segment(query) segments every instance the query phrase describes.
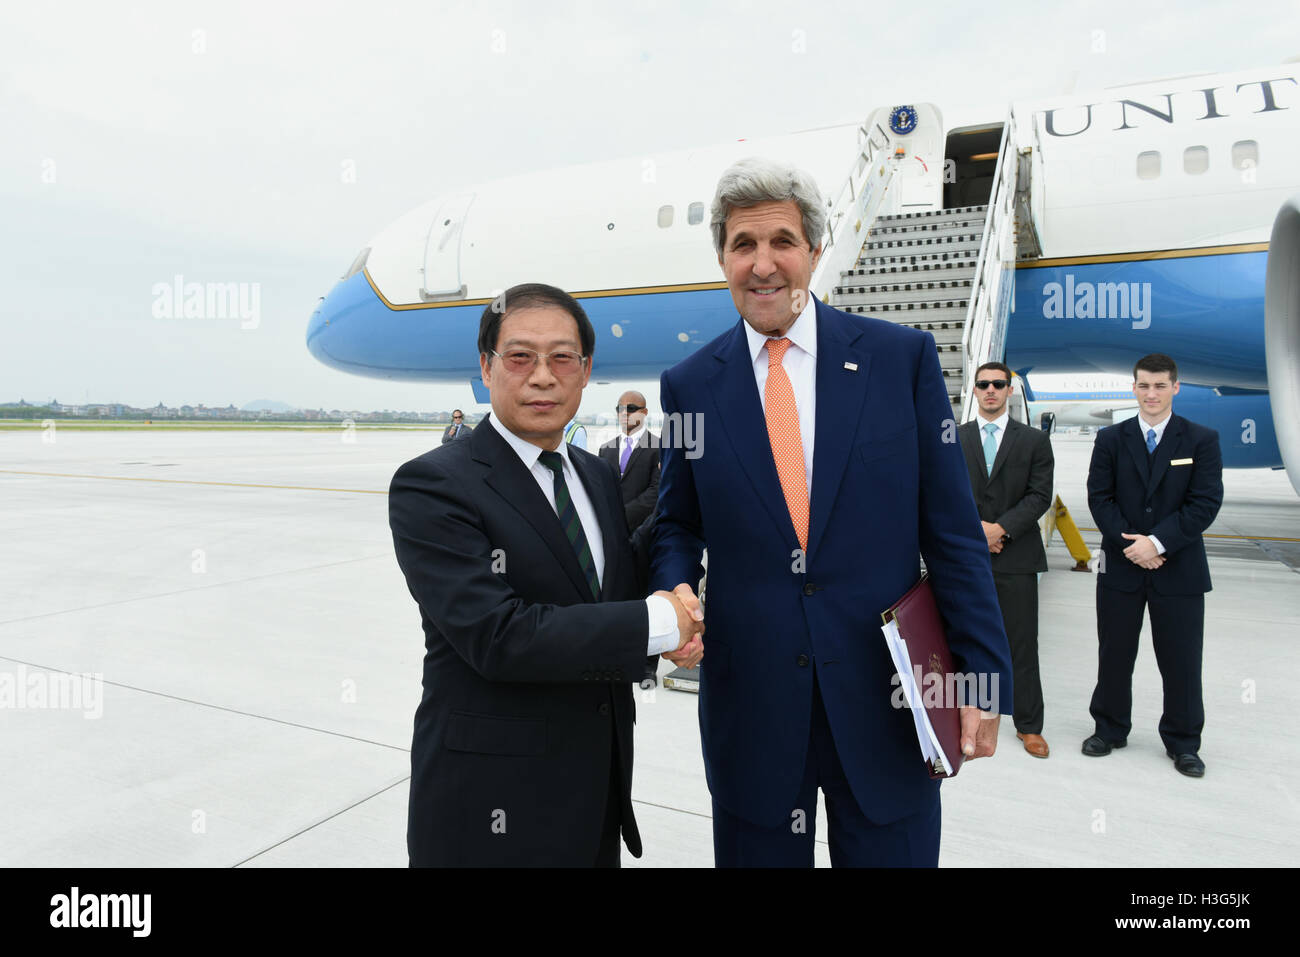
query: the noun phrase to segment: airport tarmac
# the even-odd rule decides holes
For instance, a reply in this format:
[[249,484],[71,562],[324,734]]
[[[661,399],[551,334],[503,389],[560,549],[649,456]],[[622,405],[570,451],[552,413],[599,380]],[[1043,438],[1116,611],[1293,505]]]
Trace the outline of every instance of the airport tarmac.
[[[437,444],[440,431],[64,433],[0,432],[0,684],[11,691],[0,711],[0,749],[7,771],[0,786],[0,864],[8,866],[404,866],[411,719],[419,699],[423,644],[418,614],[394,559],[386,512],[388,481],[397,465]],[[1177,775],[1159,740],[1160,681],[1146,630],[1134,678],[1134,729],[1127,749],[1100,760],[1081,755],[1080,743],[1093,729],[1087,708],[1096,669],[1093,574],[1070,572],[1073,561],[1057,539],[1040,586],[1040,645],[1050,759],[1026,755],[1005,718],[997,755],[967,765],[943,790],[942,866],[1293,866],[1300,862],[1300,776],[1289,695],[1300,677],[1300,502],[1282,472],[1227,471],[1225,504],[1207,542],[1214,586],[1206,604],[1204,779]],[[712,866],[710,803],[699,750],[695,695],[660,689],[639,694],[634,798],[646,850],[640,861],[623,854],[623,866]],[[1055,435],[1057,489],[1080,526],[1091,527],[1084,488],[1092,436]],[[820,826],[817,863],[830,863]]]

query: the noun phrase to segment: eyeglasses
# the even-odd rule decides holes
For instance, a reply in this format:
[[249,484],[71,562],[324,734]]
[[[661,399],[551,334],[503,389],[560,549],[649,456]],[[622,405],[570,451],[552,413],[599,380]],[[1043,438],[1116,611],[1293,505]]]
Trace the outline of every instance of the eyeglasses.
[[574,374],[580,370],[586,357],[578,353],[567,351],[559,351],[546,354],[524,349],[515,349],[503,354],[492,350],[492,354],[501,360],[506,370],[516,374],[530,373],[535,369],[540,358],[546,358],[549,370],[556,376],[565,376]]
[[983,390],[991,386],[998,390],[1005,389],[1009,383],[1007,379],[997,379],[993,380],[977,380],[974,387],[979,390]]
[[645,409],[646,407],[634,404],[629,404],[625,405],[616,405],[616,412],[621,413],[627,412],[626,413],[631,414]]

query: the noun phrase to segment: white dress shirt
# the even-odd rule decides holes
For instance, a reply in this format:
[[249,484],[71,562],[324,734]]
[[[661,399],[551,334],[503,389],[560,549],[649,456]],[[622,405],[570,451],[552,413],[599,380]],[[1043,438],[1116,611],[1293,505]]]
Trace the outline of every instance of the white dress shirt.
[[[784,354],[782,364],[791,384],[797,410],[805,463],[805,475],[810,498],[811,494],[815,428],[817,325],[814,301],[810,295],[806,305],[785,335],[792,342]],[[756,331],[745,322],[745,329],[754,370],[760,403],[765,403],[765,389],[768,376],[769,358],[766,348],[769,337]]]
[[[563,476],[590,550],[597,577],[603,584],[605,558],[602,532],[595,512],[581,479],[573,468],[567,444],[561,441],[556,451],[561,456]],[[648,655],[656,655],[676,649],[678,641],[676,612],[671,601],[661,596],[652,596],[645,598],[649,618]],[[541,448],[520,438],[489,416],[482,421],[491,425],[501,435],[520,458],[525,467],[537,482],[551,508],[555,511],[554,473],[540,461]]]
[[[1154,430],[1157,449],[1165,430],[1172,417],[1172,409],[1159,423],[1149,423],[1139,413],[1138,418],[1141,429],[1142,440],[1145,446],[1148,431]],[[1148,537],[1157,550],[1157,554],[1164,554],[1166,550],[1162,543],[1154,535],[1148,535]]]
[[1157,447],[1163,436],[1163,434],[1172,417],[1172,410],[1158,423],[1149,423],[1139,413],[1138,417],[1142,431],[1142,438],[1145,445],[1148,430],[1154,430],[1156,434],[1156,443]]

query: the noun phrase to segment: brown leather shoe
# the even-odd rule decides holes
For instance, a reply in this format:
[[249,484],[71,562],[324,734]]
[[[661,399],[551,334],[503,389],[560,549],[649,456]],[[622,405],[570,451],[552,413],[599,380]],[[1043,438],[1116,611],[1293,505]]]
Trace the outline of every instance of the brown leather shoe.
[[1041,735],[1037,734],[1024,734],[1017,732],[1017,737],[1023,741],[1025,750],[1033,756],[1040,758],[1047,758],[1049,754],[1049,748],[1047,743]]

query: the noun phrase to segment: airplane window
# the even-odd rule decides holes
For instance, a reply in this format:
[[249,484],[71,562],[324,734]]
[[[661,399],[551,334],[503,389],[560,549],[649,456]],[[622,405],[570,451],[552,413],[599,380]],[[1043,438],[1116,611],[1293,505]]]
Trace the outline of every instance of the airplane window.
[[1209,165],[1208,148],[1204,146],[1193,146],[1185,149],[1183,159],[1185,172],[1189,174],[1200,174],[1206,172]]
[[1137,155],[1137,174],[1139,179],[1146,180],[1158,178],[1161,170],[1161,160],[1159,151],[1146,151]]
[[703,222],[704,214],[704,204],[701,202],[693,202],[688,207],[688,225],[696,225]]
[[665,205],[660,207],[658,214],[658,225],[662,228],[672,227],[674,215],[674,207],[670,205]]
[[1256,167],[1258,163],[1258,142],[1253,140],[1237,141],[1232,146],[1232,166],[1236,169],[1244,169]]

